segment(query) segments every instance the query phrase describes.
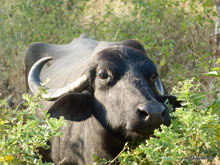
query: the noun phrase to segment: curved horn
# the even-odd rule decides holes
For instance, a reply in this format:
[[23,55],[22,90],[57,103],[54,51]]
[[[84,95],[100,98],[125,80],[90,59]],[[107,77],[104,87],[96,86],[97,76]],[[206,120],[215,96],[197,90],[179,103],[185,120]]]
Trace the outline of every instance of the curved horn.
[[156,89],[159,95],[164,95],[165,94],[164,90],[163,85],[159,77],[158,77],[156,81],[155,82]]
[[[44,99],[52,101],[57,99],[66,93],[70,92],[71,91],[80,92],[84,90],[88,85],[89,84],[88,77],[87,75],[83,75],[77,79],[72,83],[62,88],[54,89],[46,88],[48,92],[49,93],[44,93],[42,96]],[[38,93],[40,87],[44,87],[42,86],[42,82],[40,79],[40,72],[44,64],[53,59],[51,58],[53,57],[45,57],[36,62],[32,67],[29,73],[28,78],[28,84],[31,90],[34,94]]]

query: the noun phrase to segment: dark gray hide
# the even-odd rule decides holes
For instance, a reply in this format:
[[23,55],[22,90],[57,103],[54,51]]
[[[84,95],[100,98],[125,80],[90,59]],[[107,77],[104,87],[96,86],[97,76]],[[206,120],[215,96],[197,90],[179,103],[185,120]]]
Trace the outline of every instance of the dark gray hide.
[[[50,151],[41,150],[41,153],[46,161],[52,161],[56,164],[61,161],[65,164],[85,164],[92,163],[94,154],[100,157],[110,159],[114,158],[122,149],[126,141],[143,136],[147,138],[152,134],[154,129],[159,127],[162,124],[169,125],[170,119],[167,108],[162,102],[167,98],[175,105],[180,105],[174,96],[164,95],[156,67],[152,61],[146,55],[143,46],[138,42],[134,40],[129,40],[121,42],[100,42],[84,36],[73,40],[70,44],[64,45],[53,45],[40,43],[36,43],[30,46],[25,57],[26,71],[26,78],[29,73],[29,85],[33,92],[36,92],[40,81],[50,80],[46,87],[51,88],[61,88],[75,81],[83,75],[87,76],[88,82],[81,87],[67,92],[58,97],[50,100],[54,101],[42,101],[48,110],[52,117],[58,118],[63,115],[69,125],[61,129],[65,135],[61,138],[56,136],[50,141],[51,147]],[[53,57],[51,61],[45,60],[42,64],[43,68],[33,66],[36,62],[45,57]],[[40,71],[40,78],[38,74]]]

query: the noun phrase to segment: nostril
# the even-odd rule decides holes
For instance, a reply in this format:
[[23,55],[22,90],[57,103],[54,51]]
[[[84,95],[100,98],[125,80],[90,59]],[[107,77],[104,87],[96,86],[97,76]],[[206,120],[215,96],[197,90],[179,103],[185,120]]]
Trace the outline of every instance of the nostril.
[[138,109],[138,112],[140,116],[144,117],[148,117],[149,115],[147,111],[145,110]]

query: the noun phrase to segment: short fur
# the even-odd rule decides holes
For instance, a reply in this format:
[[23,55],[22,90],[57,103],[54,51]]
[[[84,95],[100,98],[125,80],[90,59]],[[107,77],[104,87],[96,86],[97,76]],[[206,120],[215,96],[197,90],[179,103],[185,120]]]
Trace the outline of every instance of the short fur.
[[172,104],[179,106],[176,97],[167,95],[165,96],[159,96],[156,92],[152,77],[158,76],[157,68],[153,62],[146,55],[143,46],[137,41],[133,40],[129,40],[121,42],[100,42],[86,37],[82,37],[72,41],[69,45],[52,45],[40,43],[36,43],[29,47],[25,57],[26,71],[27,76],[33,64],[38,60],[47,56],[53,57],[53,60],[44,66],[41,73],[41,78],[44,82],[48,77],[51,81],[47,85],[53,88],[57,88],[65,86],[78,78],[81,74],[89,74],[90,84],[84,92],[78,93],[71,92],[52,102],[44,101],[43,103],[48,110],[52,117],[58,118],[63,115],[68,123],[68,127],[62,127],[61,131],[64,133],[63,137],[55,137],[50,141],[51,149],[48,151],[41,149],[41,153],[45,161],[51,161],[55,163],[63,162],[63,164],[84,164],[93,163],[93,156],[96,155],[101,158],[113,159],[122,149],[126,141],[134,139],[143,136],[147,138],[152,134],[154,129],[159,127],[161,124],[170,125],[170,118],[167,108],[163,103],[166,98],[170,99]]

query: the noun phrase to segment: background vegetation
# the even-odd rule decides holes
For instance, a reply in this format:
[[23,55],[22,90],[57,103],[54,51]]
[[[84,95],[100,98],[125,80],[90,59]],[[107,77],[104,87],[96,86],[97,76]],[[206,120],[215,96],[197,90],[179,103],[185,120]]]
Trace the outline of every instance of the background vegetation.
[[84,33],[99,40],[114,41],[119,41],[133,38],[141,42],[144,46],[148,55],[158,64],[159,70],[164,81],[169,90],[179,81],[192,77],[196,77],[196,80],[202,82],[202,89],[208,92],[212,86],[212,80],[202,75],[208,72],[213,65],[214,47],[213,32],[214,34],[214,23],[216,12],[213,4],[211,0],[202,0],[198,1],[190,0],[150,0],[146,1],[136,0],[70,0],[44,0],[40,1],[28,0],[8,0],[0,2],[0,71],[1,75],[0,80],[0,91],[2,98],[12,95],[11,104],[21,101],[21,94],[25,92],[24,73],[24,55],[27,48],[32,42],[41,42],[57,44],[65,44]]
[[[219,66],[215,62],[215,51],[214,30],[216,15],[216,11],[212,0],[136,0],[43,0],[39,1],[31,0],[9,0],[5,1],[0,1],[0,99],[6,99],[10,108],[14,108],[22,102],[22,95],[25,91],[24,63],[24,57],[27,47],[34,42],[41,42],[57,44],[65,44],[71,42],[72,38],[79,37],[82,32],[98,40],[119,41],[129,39],[135,39],[141,42],[144,46],[148,55],[157,65],[161,76],[168,90],[171,92],[173,87],[180,81],[194,77],[194,84],[200,84],[199,91],[204,92],[202,108],[196,109],[210,110],[211,113],[219,115],[219,80],[211,76],[207,76],[204,74]],[[213,111],[208,107],[215,107]],[[194,104],[194,100],[190,104]]]

